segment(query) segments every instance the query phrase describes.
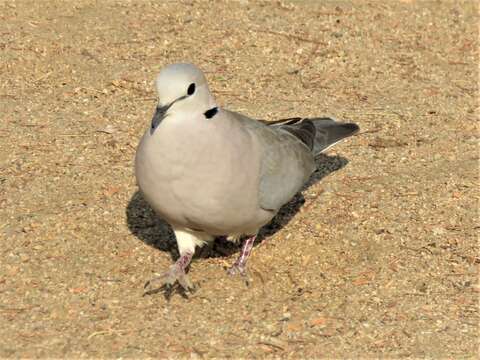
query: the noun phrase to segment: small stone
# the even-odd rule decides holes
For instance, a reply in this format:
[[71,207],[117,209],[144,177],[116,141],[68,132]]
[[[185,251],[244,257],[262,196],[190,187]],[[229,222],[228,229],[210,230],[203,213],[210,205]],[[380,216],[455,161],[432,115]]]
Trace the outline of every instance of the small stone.
[[101,132],[109,134],[113,134],[115,132],[115,128],[110,124],[107,124],[104,128],[98,129],[97,132]]
[[433,234],[437,236],[442,235],[446,233],[446,230],[444,228],[438,227],[434,227],[432,230]]

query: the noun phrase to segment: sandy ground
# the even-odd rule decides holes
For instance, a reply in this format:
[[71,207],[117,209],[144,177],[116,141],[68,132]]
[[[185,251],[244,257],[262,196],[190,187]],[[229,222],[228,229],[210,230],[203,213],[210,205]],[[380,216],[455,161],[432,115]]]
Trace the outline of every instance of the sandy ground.
[[[0,1],[0,274],[0,357],[146,357],[241,358],[384,357],[475,358],[478,350],[478,165],[478,9],[475,1],[321,1],[302,2],[102,1],[44,1]],[[194,62],[204,70],[220,105],[260,118],[329,115],[358,122],[363,132],[330,150],[310,187],[297,197],[264,232],[250,262],[250,285],[226,275],[224,269],[238,256],[238,248],[220,242],[192,264],[189,275],[200,289],[187,299],[175,293],[168,302],[162,294],[143,296],[143,282],[166,269],[178,254],[169,228],[154,216],[137,191],[132,166],[136,146],[156,106],[152,80],[163,65],[180,61]]]

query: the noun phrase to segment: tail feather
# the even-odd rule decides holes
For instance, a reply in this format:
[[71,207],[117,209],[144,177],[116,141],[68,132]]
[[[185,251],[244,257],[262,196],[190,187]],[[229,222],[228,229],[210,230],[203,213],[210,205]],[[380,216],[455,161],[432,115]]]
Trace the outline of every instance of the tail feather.
[[359,126],[354,123],[346,123],[338,122],[333,119],[329,118],[317,118],[311,120],[314,125],[316,130],[315,139],[313,150],[312,150],[315,156],[322,152],[344,139],[351,136],[359,131]]
[[287,131],[295,136],[307,146],[311,151],[314,148],[315,142],[316,129],[312,121],[308,120],[305,120],[293,125],[282,125],[280,129]]
[[347,123],[339,122],[331,118],[324,117],[322,118],[314,118],[310,119],[300,118],[292,118],[279,120],[271,122],[265,122],[267,125],[287,131],[295,136],[301,141],[316,155],[326,150],[340,141],[358,132],[359,128],[355,123]]

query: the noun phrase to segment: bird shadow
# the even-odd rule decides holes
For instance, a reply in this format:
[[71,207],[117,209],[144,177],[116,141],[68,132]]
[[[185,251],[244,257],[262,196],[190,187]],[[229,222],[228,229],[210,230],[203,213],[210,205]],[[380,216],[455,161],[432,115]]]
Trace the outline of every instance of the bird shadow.
[[[140,191],[136,191],[132,196],[126,208],[126,219],[129,229],[135,236],[146,244],[164,252],[168,252],[174,261],[179,256],[174,233],[170,225],[158,217],[144,198]],[[282,207],[272,221],[263,227],[257,236],[256,245],[285,227],[305,203],[305,199],[300,191],[286,204]],[[331,173],[339,170],[348,164],[348,160],[340,156],[330,156],[323,154],[319,154],[315,159],[317,170],[312,175],[301,191],[304,191],[318,182]],[[241,243],[234,243],[227,241],[225,237],[217,237],[214,242],[202,248],[197,250],[196,256],[213,258],[218,257],[227,257],[235,253],[240,251]]]

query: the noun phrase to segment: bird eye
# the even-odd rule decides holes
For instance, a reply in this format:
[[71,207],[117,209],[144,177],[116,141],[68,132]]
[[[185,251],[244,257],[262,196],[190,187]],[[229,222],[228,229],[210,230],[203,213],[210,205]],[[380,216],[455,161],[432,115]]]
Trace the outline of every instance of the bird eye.
[[195,83],[191,83],[188,88],[187,91],[187,95],[192,95],[195,91],[195,87],[196,89]]

